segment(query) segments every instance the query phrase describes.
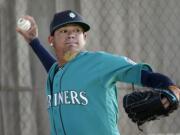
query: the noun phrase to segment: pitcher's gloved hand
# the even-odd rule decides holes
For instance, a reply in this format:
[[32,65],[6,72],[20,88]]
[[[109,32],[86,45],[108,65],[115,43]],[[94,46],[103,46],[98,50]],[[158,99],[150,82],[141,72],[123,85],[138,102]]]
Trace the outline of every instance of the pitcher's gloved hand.
[[163,116],[167,116],[171,113],[178,108],[179,102],[179,100],[172,90],[167,90],[153,89],[155,90],[141,91],[135,91],[131,93],[124,96],[123,101],[123,106],[125,110],[125,111],[128,115],[129,118],[138,125],[138,127],[148,121],[155,120]]

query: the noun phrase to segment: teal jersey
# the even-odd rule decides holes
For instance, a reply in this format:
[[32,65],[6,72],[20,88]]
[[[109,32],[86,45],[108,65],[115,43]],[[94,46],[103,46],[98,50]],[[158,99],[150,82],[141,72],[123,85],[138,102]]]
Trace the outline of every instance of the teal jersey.
[[137,64],[126,57],[122,56],[113,55],[108,53],[102,52],[80,52],[76,57],[66,64],[61,69],[56,62],[51,68],[48,75],[47,86],[46,90],[47,94],[48,104],[48,108],[49,116],[51,124],[51,135],[119,135],[118,124],[118,103],[116,83],[118,81],[128,83],[133,83],[137,85],[141,85],[141,70],[151,70],[150,66],[146,64]]

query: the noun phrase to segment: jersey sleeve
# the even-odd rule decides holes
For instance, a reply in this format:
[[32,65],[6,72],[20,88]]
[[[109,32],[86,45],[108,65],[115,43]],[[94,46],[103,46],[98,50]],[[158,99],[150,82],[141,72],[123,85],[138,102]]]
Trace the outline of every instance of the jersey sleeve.
[[152,71],[152,69],[148,64],[144,63],[136,63],[130,59],[124,56],[113,55],[106,53],[105,53],[100,61],[101,61],[101,68],[103,76],[101,79],[103,80],[103,84],[104,83],[110,84],[115,83],[118,81],[128,83],[133,83],[137,85],[142,85],[141,80],[141,71],[144,70],[148,71]]
[[118,73],[115,73],[115,80],[128,83],[133,83],[137,85],[142,85],[141,78],[142,69],[143,70],[148,71],[152,71],[151,67],[148,64],[144,63],[132,64],[127,62],[126,64],[128,65],[122,69],[121,71],[121,69],[116,72]]
[[37,38],[36,38],[30,42],[30,45],[32,49],[35,53],[43,65],[47,72],[48,72],[51,67],[56,61],[56,60],[43,46]]

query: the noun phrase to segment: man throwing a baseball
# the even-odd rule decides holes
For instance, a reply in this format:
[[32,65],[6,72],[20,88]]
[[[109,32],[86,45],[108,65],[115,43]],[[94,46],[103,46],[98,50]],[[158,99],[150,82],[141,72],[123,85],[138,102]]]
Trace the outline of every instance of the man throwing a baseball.
[[[46,87],[46,91],[48,103],[48,109],[51,126],[51,135],[119,135],[118,124],[118,104],[116,83],[117,81],[155,88],[169,89],[179,101],[180,90],[170,78],[160,73],[154,73],[149,65],[142,63],[136,63],[124,56],[120,56],[100,51],[94,52],[86,51],[85,46],[87,38],[87,33],[90,29],[90,27],[77,12],[67,10],[55,14],[50,25],[50,35],[48,38],[49,43],[54,49],[57,59],[57,60],[48,53],[38,39],[37,26],[35,20],[30,16],[25,16],[23,17],[31,22],[31,27],[27,32],[17,27],[17,32],[21,34],[32,48],[39,58],[47,71],[48,75]],[[169,99],[163,97],[161,101],[165,109],[170,105]]]

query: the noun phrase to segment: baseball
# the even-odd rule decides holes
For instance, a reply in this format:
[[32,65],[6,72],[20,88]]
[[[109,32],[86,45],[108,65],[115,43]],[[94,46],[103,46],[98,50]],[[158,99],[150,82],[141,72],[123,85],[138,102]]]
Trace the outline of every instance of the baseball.
[[30,21],[23,18],[19,18],[17,22],[17,27],[24,31],[28,31],[31,27],[31,22]]

